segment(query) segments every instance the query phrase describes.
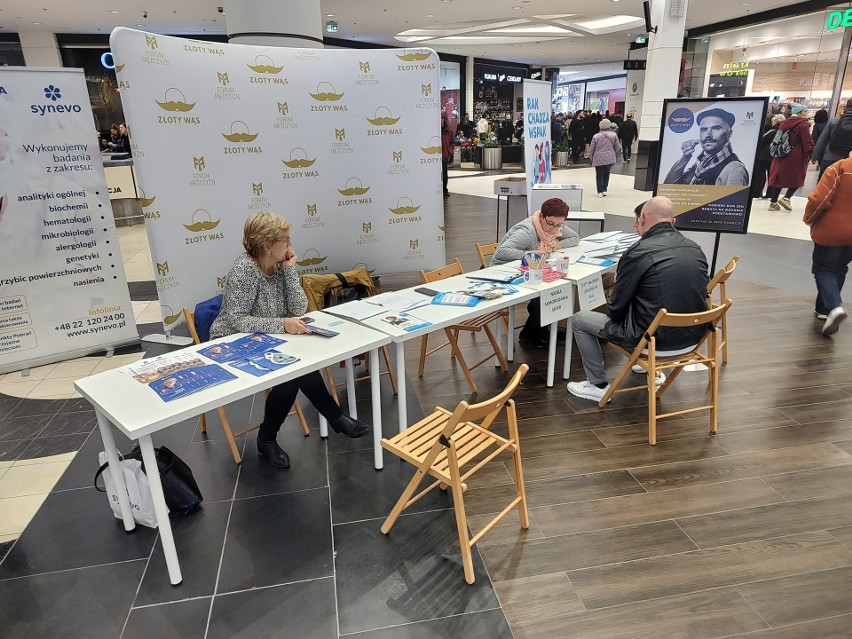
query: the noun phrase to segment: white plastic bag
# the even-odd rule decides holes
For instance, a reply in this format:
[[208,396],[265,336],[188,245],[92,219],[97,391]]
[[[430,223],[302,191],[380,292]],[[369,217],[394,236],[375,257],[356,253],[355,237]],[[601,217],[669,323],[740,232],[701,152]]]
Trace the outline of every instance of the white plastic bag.
[[[143,471],[141,462],[133,459],[122,459],[119,454],[119,464],[122,470],[133,517],[138,524],[153,528],[157,528],[157,520],[150,488],[147,477]],[[98,475],[103,474],[105,488],[114,516],[118,519],[122,519],[121,509],[114,481],[109,467],[106,460],[106,454],[102,451],[99,455],[100,468],[95,478],[96,489]]]

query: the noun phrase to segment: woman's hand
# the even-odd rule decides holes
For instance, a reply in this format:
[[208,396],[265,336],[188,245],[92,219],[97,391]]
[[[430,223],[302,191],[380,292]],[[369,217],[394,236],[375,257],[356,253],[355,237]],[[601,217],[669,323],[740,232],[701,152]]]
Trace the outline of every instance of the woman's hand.
[[555,240],[552,244],[554,250],[559,250],[564,248],[564,243],[561,241]]
[[281,264],[285,267],[293,267],[296,265],[297,255],[292,249],[289,249],[284,260]]
[[303,334],[310,333],[305,323],[298,318],[284,318],[284,332],[290,334]]

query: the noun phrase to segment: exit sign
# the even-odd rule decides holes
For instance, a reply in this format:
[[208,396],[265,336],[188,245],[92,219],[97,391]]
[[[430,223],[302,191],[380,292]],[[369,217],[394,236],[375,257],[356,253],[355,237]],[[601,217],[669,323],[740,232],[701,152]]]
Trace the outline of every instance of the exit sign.
[[852,26],[852,8],[841,11],[832,11],[828,14],[826,26],[827,30],[833,30],[841,27],[846,28]]

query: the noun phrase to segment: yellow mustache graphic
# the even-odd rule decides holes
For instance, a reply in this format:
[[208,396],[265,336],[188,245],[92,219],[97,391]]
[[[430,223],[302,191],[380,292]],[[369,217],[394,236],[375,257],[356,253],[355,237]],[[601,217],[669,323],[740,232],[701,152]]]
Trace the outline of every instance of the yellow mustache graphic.
[[258,65],[254,66],[250,65],[247,65],[250,69],[257,73],[262,74],[270,74],[272,75],[280,73],[283,69],[283,66],[278,67],[271,65]]
[[376,118],[367,118],[370,123],[377,126],[388,125],[394,124],[400,120],[400,117],[395,118],[389,117],[380,117]]
[[116,72],[120,72],[124,70],[125,64],[115,65],[115,70]]
[[172,324],[182,317],[182,313],[183,312],[172,315],[168,315],[163,318],[163,322],[165,325]]
[[431,54],[429,53],[411,53],[402,55],[397,54],[398,58],[403,61],[421,61],[425,60],[429,58]]
[[363,195],[369,191],[370,187],[351,187],[353,188],[338,189],[339,193],[345,196],[358,195]]
[[158,106],[163,109],[170,112],[186,112],[192,110],[196,103],[189,104],[181,101],[169,101],[163,102],[155,101]]
[[444,231],[445,230],[445,226],[439,225],[438,224],[438,228],[442,231]]
[[304,168],[309,167],[315,163],[316,159],[294,159],[296,160],[284,161],[282,160],[283,163],[290,168]]
[[427,154],[439,154],[442,152],[442,148],[439,146],[429,146],[425,147],[420,147],[423,152]]
[[228,134],[222,133],[223,137],[229,141],[234,142],[249,142],[253,141],[257,138],[259,134],[241,133],[234,133]]
[[185,224],[184,225],[187,230],[194,232],[208,231],[216,228],[219,224],[220,220],[215,221],[203,221],[195,222],[189,225]]
[[140,197],[139,199],[140,205],[144,208],[149,206],[153,204],[156,198],[156,196],[155,196],[151,198]]
[[416,206],[404,206],[396,208],[390,208],[389,210],[396,215],[409,214],[413,213],[420,209],[420,205]]
[[341,99],[344,95],[344,93],[320,92],[322,93],[308,93],[312,98],[318,101],[337,101]]
[[307,258],[296,262],[299,266],[310,266],[320,264],[326,260],[328,256],[319,256]]
[[370,274],[371,274],[377,269],[369,269],[366,263],[358,263],[354,265],[353,264],[352,270],[355,270],[361,267],[363,267]]

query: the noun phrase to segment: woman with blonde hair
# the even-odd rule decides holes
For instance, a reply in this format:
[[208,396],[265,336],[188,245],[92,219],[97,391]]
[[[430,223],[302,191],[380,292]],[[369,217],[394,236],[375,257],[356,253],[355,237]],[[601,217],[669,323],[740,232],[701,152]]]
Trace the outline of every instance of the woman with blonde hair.
[[[306,312],[308,303],[295,267],[297,256],[291,245],[291,224],[284,218],[272,212],[259,212],[249,217],[244,226],[243,246],[246,252],[238,257],[228,274],[220,314],[210,327],[211,338],[217,338],[239,332],[285,333],[292,335],[306,334],[311,331],[299,317]],[[319,372],[315,371],[273,387],[267,399],[257,439],[258,454],[268,459],[274,467],[289,468],[289,458],[276,442],[278,430],[292,408],[298,392],[302,392],[326,419],[334,431],[355,438],[366,435],[370,427],[344,413],[328,392]]]

